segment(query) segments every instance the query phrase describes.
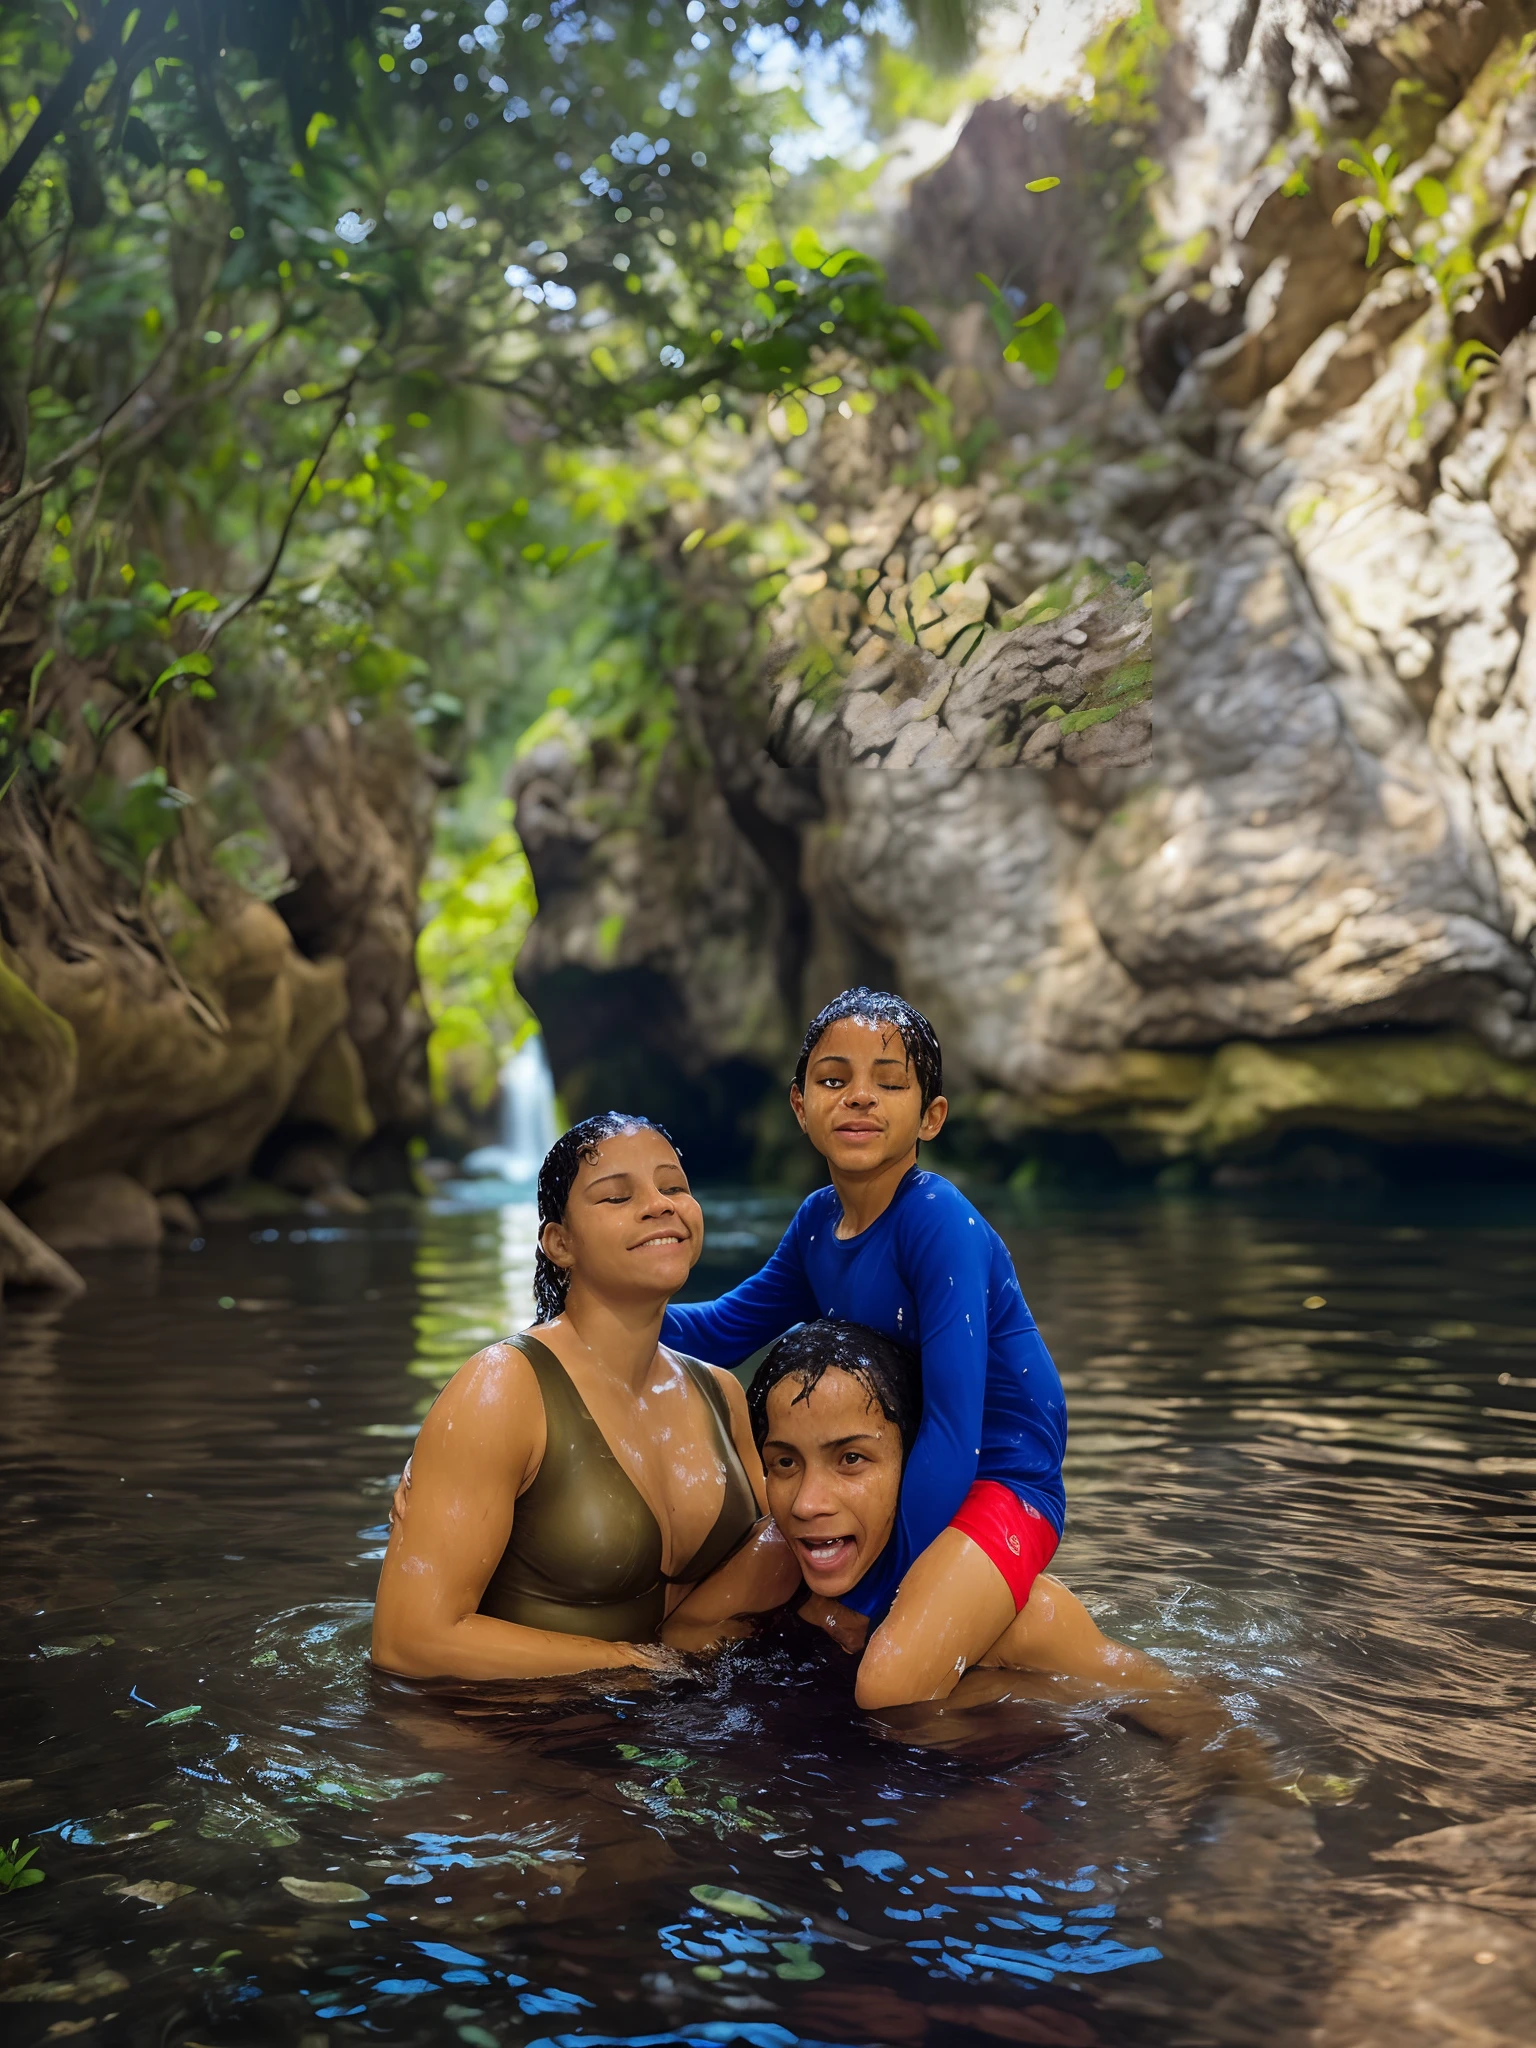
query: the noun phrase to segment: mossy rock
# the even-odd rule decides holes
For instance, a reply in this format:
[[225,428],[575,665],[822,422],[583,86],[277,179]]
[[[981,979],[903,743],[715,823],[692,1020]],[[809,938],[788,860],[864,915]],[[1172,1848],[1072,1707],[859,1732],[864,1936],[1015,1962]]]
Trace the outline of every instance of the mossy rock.
[[1382,1143],[1445,1144],[1536,1152],[1536,1065],[1507,1061],[1468,1032],[1387,1033],[1280,1042],[1233,1041],[1210,1052],[1126,1051],[1099,1061],[1090,1086],[1047,1098],[1045,1122],[1103,1132],[1130,1161],[1217,1159],[1260,1154],[1290,1129],[1331,1129]]
[[6,1053],[0,1075],[0,1194],[7,1193],[21,1181],[33,1163],[63,1129],[74,1092],[77,1064],[76,1034],[68,1021],[42,1001],[22,976],[15,955],[0,944],[0,1041]]

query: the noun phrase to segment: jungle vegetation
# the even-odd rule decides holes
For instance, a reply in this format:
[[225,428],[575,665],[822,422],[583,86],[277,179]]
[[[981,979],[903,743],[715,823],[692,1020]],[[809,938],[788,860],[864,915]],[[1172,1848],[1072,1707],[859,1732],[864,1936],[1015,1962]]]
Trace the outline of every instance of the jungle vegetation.
[[[339,705],[354,721],[403,710],[462,781],[430,880],[423,966],[439,1019],[436,1064],[484,1092],[498,1052],[524,1026],[510,972],[533,897],[498,787],[508,748],[546,702],[601,696],[627,718],[661,715],[654,680],[676,620],[646,560],[625,543],[659,490],[657,461],[774,398],[792,413],[834,358],[900,366],[930,342],[920,318],[890,301],[878,263],[820,237],[849,178],[791,175],[773,159],[773,137],[805,121],[784,51],[838,51],[878,119],[910,112],[935,62],[963,52],[968,18],[956,0],[921,0],[916,51],[842,0],[453,0],[436,8],[335,0],[38,0],[0,17],[0,791],[3,804],[90,806],[91,792],[60,781],[64,742],[46,671],[59,651],[98,665],[123,696],[107,721],[136,730],[160,764],[144,788],[103,807],[96,828],[130,866],[179,829],[188,801],[166,771],[174,721],[208,721],[228,769],[198,801],[215,854],[245,887],[274,898],[286,881],[251,794],[250,775],[294,726]],[[47,644],[8,669],[6,624],[26,559],[47,586]]]

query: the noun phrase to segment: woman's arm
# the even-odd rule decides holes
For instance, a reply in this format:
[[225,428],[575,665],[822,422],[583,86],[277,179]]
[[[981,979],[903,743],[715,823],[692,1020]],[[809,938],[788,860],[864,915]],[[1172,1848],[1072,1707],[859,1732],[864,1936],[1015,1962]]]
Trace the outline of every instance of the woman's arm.
[[815,1318],[820,1312],[804,1270],[799,1243],[803,1206],[769,1260],[753,1275],[726,1294],[709,1303],[673,1304],[663,1319],[661,1338],[665,1344],[720,1367],[737,1366],[763,1346],[798,1324]]
[[544,1450],[543,1408],[531,1369],[516,1347],[496,1344],[469,1361],[439,1397],[423,1425],[412,1458],[409,1510],[393,1522],[375,1604],[372,1658],[383,1669],[413,1677],[448,1676],[469,1680],[521,1679],[627,1666],[652,1666],[670,1661],[664,1649],[522,1627],[476,1611],[511,1534],[517,1497],[536,1473]]

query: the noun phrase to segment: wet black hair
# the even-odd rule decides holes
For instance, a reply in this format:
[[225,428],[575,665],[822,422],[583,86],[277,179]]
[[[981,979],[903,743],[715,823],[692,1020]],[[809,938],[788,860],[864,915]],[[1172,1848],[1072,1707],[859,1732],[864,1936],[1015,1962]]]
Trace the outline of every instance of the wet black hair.
[[547,1223],[564,1221],[571,1191],[581,1166],[592,1162],[604,1140],[641,1129],[656,1131],[682,1158],[670,1133],[661,1125],[642,1115],[610,1111],[588,1116],[556,1140],[542,1162],[537,1181],[537,1205],[540,1239],[536,1253],[534,1286],[535,1324],[548,1323],[563,1313],[571,1275],[552,1260],[542,1247],[542,1230]]
[[779,1339],[761,1361],[748,1391],[748,1409],[755,1443],[761,1452],[768,1426],[767,1403],[772,1389],[787,1377],[797,1376],[802,1384],[794,1402],[805,1401],[828,1369],[839,1369],[859,1380],[879,1409],[900,1431],[904,1457],[910,1452],[922,1414],[920,1358],[916,1351],[865,1325],[846,1321],[820,1320],[798,1326]]
[[928,1019],[916,1007],[898,995],[861,986],[843,991],[814,1015],[804,1038],[793,1084],[804,1093],[809,1062],[821,1038],[834,1023],[848,1019],[893,1026],[899,1034],[920,1088],[923,1111],[942,1091],[942,1052],[939,1039]]

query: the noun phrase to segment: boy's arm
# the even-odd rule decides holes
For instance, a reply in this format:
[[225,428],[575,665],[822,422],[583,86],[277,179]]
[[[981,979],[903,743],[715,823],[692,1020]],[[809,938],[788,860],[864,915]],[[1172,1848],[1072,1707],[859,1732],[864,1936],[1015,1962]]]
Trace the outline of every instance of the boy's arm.
[[907,1201],[894,1247],[903,1277],[914,1298],[921,1341],[923,1413],[919,1431],[904,1468],[897,1519],[890,1541],[870,1572],[843,1598],[846,1604],[871,1617],[888,1606],[908,1568],[950,1522],[976,1476],[980,1449],[989,1342],[991,1237],[954,1190],[933,1203],[921,1198]]
[[799,1243],[800,1218],[797,1214],[772,1256],[758,1272],[713,1302],[674,1305],[666,1312],[661,1329],[661,1341],[715,1366],[732,1368],[792,1327],[816,1317],[819,1311],[804,1270]]

